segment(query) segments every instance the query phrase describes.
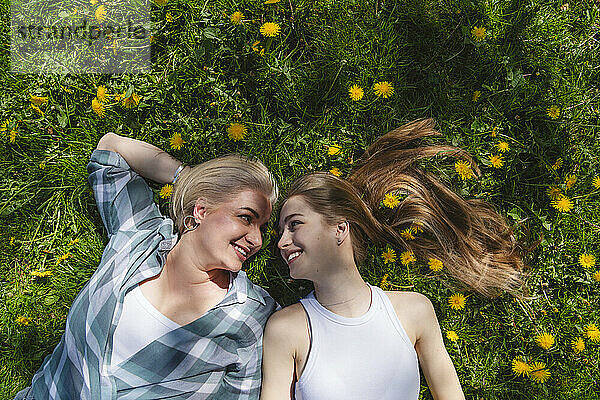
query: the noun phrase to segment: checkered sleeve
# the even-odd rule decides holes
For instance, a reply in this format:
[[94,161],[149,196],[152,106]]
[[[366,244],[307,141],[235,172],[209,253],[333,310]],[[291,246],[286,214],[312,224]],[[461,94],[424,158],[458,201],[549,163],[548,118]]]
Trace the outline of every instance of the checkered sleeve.
[[87,166],[87,170],[89,175],[88,179],[94,193],[98,209],[105,227],[108,233],[109,238],[120,230],[136,230],[143,229],[145,223],[150,221],[157,217],[161,217],[158,207],[154,202],[152,190],[141,176],[131,169],[127,163],[118,153],[105,150],[94,150]]

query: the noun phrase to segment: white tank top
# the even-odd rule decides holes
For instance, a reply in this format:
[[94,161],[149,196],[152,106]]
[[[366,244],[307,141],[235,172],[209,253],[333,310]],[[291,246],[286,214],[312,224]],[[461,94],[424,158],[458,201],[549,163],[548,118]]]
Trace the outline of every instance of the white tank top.
[[297,400],[389,400],[417,400],[419,395],[420,383],[417,354],[408,336],[402,326],[388,297],[380,288],[369,285],[371,289],[372,304],[368,311],[359,318],[348,318],[340,316],[324,308],[316,299],[313,292],[300,301],[307,314],[311,336],[311,345],[308,357],[302,374],[295,386],[295,396]]

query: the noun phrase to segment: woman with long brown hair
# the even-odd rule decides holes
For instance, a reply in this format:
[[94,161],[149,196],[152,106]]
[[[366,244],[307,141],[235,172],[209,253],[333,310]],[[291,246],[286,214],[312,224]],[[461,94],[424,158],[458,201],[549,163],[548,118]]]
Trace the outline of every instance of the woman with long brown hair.
[[[469,288],[485,296],[494,297],[505,291],[517,291],[522,285],[521,247],[504,220],[490,205],[481,200],[463,199],[417,164],[419,160],[447,154],[465,160],[478,175],[478,168],[468,153],[455,147],[425,143],[424,139],[441,134],[434,130],[435,121],[428,119],[407,124],[381,137],[359,158],[347,180],[325,173],[314,173],[303,176],[292,184],[279,215],[280,238],[278,246],[293,278],[312,280],[315,290],[302,300],[273,314],[267,324],[264,341],[262,400],[281,399],[417,399],[419,392],[419,364],[435,399],[464,399],[463,393],[453,364],[445,348],[434,308],[428,297],[412,292],[386,292],[364,282],[357,267],[365,259],[367,240],[412,251],[416,258],[442,260],[449,273]],[[390,211],[379,207],[384,197],[389,192],[404,195],[398,207]],[[405,240],[400,232],[410,228],[419,229],[418,240]]]

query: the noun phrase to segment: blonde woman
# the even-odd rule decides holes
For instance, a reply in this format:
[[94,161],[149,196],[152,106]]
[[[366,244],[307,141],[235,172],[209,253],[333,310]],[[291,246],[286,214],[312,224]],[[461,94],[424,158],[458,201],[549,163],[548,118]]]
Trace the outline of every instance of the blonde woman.
[[[89,179],[109,240],[97,270],[76,298],[67,317],[65,334],[52,354],[47,357],[33,378],[32,385],[18,394],[17,399],[115,399],[119,398],[258,399],[260,388],[263,326],[276,307],[276,302],[262,289],[250,282],[242,269],[243,263],[260,249],[262,244],[261,232],[268,220],[277,197],[277,187],[271,175],[262,163],[234,155],[218,158],[193,167],[186,167],[156,147],[147,143],[109,133],[101,139],[88,164]],[[149,187],[142,177],[161,183],[174,183],[171,218],[161,215]]]
[[[280,238],[278,246],[293,278],[311,280],[315,290],[302,300],[273,314],[266,325],[264,338],[263,377],[261,400],[289,399],[316,400],[343,399],[347,400],[390,399],[417,400],[420,390],[420,365],[434,399],[456,400],[465,399],[454,366],[445,348],[437,318],[431,302],[425,295],[412,292],[385,292],[364,282],[357,267],[365,259],[367,240],[409,250],[420,260],[441,259],[448,272],[479,293],[492,297],[505,290],[517,289],[521,285],[519,247],[502,217],[483,201],[462,199],[415,163],[420,159],[442,154],[463,158],[478,172],[468,153],[454,147],[419,143],[420,138],[438,134],[431,119],[402,126],[377,140],[358,161],[347,181],[323,172],[305,175],[292,184],[279,215]],[[381,199],[390,192],[406,196],[394,210],[380,208]],[[414,228],[416,240],[405,240],[399,232]]]

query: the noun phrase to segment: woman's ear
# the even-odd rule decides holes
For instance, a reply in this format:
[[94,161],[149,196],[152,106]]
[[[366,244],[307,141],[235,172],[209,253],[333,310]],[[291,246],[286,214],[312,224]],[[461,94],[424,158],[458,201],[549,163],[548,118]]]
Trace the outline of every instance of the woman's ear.
[[193,212],[193,216],[195,221],[199,223],[204,219],[207,214],[207,204],[204,198],[199,198],[196,202]]
[[339,247],[345,240],[348,236],[349,235],[350,227],[349,223],[345,220],[344,221],[340,221],[337,225],[336,229],[336,233],[337,243]]

